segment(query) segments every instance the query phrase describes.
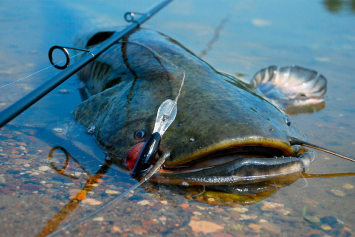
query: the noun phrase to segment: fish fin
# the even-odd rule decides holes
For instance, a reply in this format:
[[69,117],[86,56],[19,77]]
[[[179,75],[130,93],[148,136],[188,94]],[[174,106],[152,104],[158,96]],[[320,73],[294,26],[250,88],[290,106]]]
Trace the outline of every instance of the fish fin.
[[315,105],[324,102],[324,98],[326,90],[327,81],[325,77],[316,71],[296,66],[283,67],[271,66],[270,67],[262,69],[254,75],[251,84],[262,92],[267,98],[271,100],[282,108],[297,106],[304,106]]
[[74,112],[74,116],[77,121],[85,126],[93,126],[98,119],[102,114],[106,107],[108,106],[113,94],[118,93],[114,90],[109,89],[102,92],[92,96],[77,106],[77,107]]
[[88,41],[86,45],[86,47],[89,47],[101,43],[111,37],[115,32],[113,31],[105,31],[103,32],[99,32],[92,36]]

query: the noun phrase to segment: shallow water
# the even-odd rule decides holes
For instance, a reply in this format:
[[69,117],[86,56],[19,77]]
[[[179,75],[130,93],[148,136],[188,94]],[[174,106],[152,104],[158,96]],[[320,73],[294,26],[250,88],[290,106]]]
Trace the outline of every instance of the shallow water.
[[[325,108],[315,113],[291,115],[311,142],[353,157],[355,153],[354,117],[355,111],[354,77],[355,47],[355,14],[353,1],[248,1],[180,1],[172,3],[146,23],[144,27],[155,29],[177,40],[218,70],[240,76],[248,82],[259,69],[272,65],[285,66],[293,64],[317,70],[328,79],[328,88]],[[196,198],[192,196],[184,197],[179,191],[163,188],[156,192],[156,187],[139,188],[128,198],[122,200],[109,209],[61,235],[98,236],[112,236],[120,233],[124,235],[185,236],[197,235],[232,236],[280,235],[285,236],[322,236],[326,234],[344,236],[354,235],[355,213],[354,207],[355,177],[334,177],[329,178],[302,178],[255,205],[243,206],[229,200],[228,205],[212,205],[220,202],[212,197]],[[72,112],[81,101],[78,90],[80,83],[73,77],[42,99],[0,131],[0,184],[1,236],[32,236],[43,233],[49,233],[49,229],[69,223],[85,215],[130,187],[135,181],[112,166],[91,189],[86,198],[77,207],[75,201],[69,202],[85,184],[88,174],[71,159],[69,166],[65,173],[79,179],[58,174],[50,166],[48,156],[50,149],[56,146],[65,147],[87,172],[93,176],[103,166],[104,154],[88,134],[79,130],[77,139],[91,149],[93,153],[86,154],[64,139],[65,133],[53,133],[54,127],[66,130],[72,119]],[[50,47],[54,45],[70,45],[78,34],[94,28],[125,24],[123,14],[127,11],[145,12],[160,1],[132,1],[128,2],[92,1],[79,1],[61,2],[23,1],[19,4],[8,1],[0,1],[0,86],[24,77],[49,66],[47,55]],[[51,68],[0,90],[0,110],[2,110],[57,73],[56,69]],[[324,153],[316,152],[317,158],[306,173],[311,174],[349,173],[355,169],[355,164]],[[52,161],[57,168],[64,166],[65,158],[57,149]],[[307,210],[306,214],[314,224],[304,221],[302,215],[305,206]],[[206,224],[203,233],[195,226]],[[69,93],[60,93],[65,88]],[[99,159],[92,158],[94,153]]]

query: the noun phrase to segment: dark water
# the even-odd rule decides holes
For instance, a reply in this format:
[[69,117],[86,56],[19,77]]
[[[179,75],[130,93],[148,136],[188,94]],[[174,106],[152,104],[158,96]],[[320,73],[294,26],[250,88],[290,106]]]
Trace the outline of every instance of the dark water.
[[[143,26],[162,32],[175,39],[220,71],[240,76],[248,82],[259,69],[272,65],[285,66],[294,64],[319,71],[328,78],[328,90],[325,108],[319,112],[292,116],[309,141],[354,157],[355,151],[354,119],[355,109],[354,79],[355,63],[355,1],[280,1],[175,1]],[[1,236],[31,236],[48,233],[54,228],[71,222],[94,210],[131,186],[135,181],[112,166],[100,180],[94,175],[92,185],[85,186],[88,178],[99,170],[105,170],[104,155],[89,135],[80,130],[76,141],[68,142],[65,138],[65,131],[72,120],[72,112],[81,101],[78,90],[80,83],[73,77],[45,97],[0,131],[0,219]],[[265,236],[269,235],[296,236],[353,235],[355,219],[354,203],[355,189],[355,178],[350,176],[301,178],[289,186],[280,189],[271,196],[254,205],[244,206],[227,199],[226,206],[216,197],[183,196],[180,191],[162,188],[158,192],[156,187],[138,188],[132,196],[119,202],[114,206],[72,229],[65,235],[92,236],[132,235],[173,236],[209,235],[214,236]],[[125,24],[123,14],[127,11],[145,12],[160,1],[86,1],[84,5],[81,1],[23,1],[19,2],[1,1],[0,6],[0,86],[24,77],[49,66],[47,55],[49,47],[57,44],[70,46],[77,34],[94,28]],[[56,69],[51,68],[5,88],[0,88],[0,111],[57,73]],[[330,155],[317,152],[316,160],[307,171],[308,174],[325,174],[348,173],[355,170],[355,164]],[[54,146],[63,146],[78,162],[71,160],[64,176],[54,171],[49,162],[48,155]],[[56,149],[52,161],[59,170],[65,163],[65,155]],[[53,133],[54,128],[64,128],[64,133]],[[305,215],[311,223],[304,220],[302,212],[306,206],[307,211]],[[85,145],[87,153],[81,151],[75,147]],[[87,193],[74,194],[86,186]],[[197,230],[196,225],[202,225],[205,232]],[[60,93],[64,88],[69,93]]]

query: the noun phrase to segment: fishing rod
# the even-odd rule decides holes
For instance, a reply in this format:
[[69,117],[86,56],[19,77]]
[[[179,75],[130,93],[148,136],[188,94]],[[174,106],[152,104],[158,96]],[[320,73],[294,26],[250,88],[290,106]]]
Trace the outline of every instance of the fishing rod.
[[[66,54],[67,60],[66,64],[67,68],[22,98],[6,109],[0,112],[0,128],[16,117],[47,94],[57,87],[85,66],[94,60],[114,44],[124,37],[131,33],[135,30],[142,24],[149,19],[160,10],[173,0],[165,0],[146,13],[144,14],[132,12],[129,12],[124,15],[125,20],[132,23],[123,30],[119,32],[114,33],[111,37],[95,48],[80,59],[71,65],[68,65],[69,61],[67,52],[63,51]],[[135,19],[135,14],[140,15],[139,19]],[[64,47],[56,47],[59,48],[66,48]]]

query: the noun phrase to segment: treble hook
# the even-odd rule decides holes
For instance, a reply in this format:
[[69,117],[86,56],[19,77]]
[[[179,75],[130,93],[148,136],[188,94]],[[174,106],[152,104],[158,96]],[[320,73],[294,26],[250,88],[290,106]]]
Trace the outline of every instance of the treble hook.
[[[67,49],[72,49],[87,52],[91,52],[88,50],[75,48],[69,47],[65,47],[56,45],[51,47],[48,53],[48,56],[51,64],[58,69],[62,70],[68,67],[70,63],[70,59],[69,52],[68,53]],[[53,52],[55,49],[59,49],[60,50],[64,53],[66,57],[66,61],[65,65],[61,66],[58,65],[53,62]]]

